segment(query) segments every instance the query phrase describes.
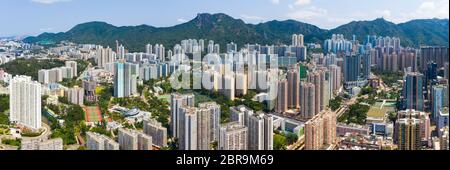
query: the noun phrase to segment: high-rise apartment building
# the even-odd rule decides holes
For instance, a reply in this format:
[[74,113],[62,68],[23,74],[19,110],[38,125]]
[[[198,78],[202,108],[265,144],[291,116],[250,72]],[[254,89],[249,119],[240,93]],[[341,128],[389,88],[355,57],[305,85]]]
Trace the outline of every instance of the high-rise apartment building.
[[147,44],[146,47],[146,54],[153,54],[153,46],[151,44]]
[[219,142],[219,146],[218,150],[247,150],[248,146],[248,128],[238,122],[232,122],[227,124],[221,125],[220,132]]
[[178,133],[179,149],[182,150],[198,150],[198,125],[199,127],[198,120],[198,114],[199,110],[195,107],[187,106],[181,106],[179,109],[179,115],[178,119],[179,123],[179,135]]
[[449,63],[448,62],[444,64],[444,78],[448,80],[447,81],[449,80],[449,73],[450,75],[449,70]]
[[38,81],[43,84],[47,84],[60,82],[64,80],[65,79],[71,79],[74,77],[73,72],[73,68],[69,67],[60,67],[58,68],[53,68],[48,70],[44,69],[39,70],[38,73]]
[[151,135],[153,144],[161,148],[162,147],[166,147],[167,145],[167,138],[168,140],[167,132],[167,128],[163,127],[161,123],[156,121],[155,119],[145,119],[143,123],[143,132],[149,136]]
[[161,61],[165,61],[165,48],[162,44],[160,45],[161,44],[156,44],[154,47],[154,52],[156,55],[157,59],[159,59]]
[[292,46],[298,47],[301,46],[303,47],[304,45],[304,35],[300,34],[296,35],[298,34],[293,34],[292,37]]
[[448,87],[441,85],[435,85],[437,86],[433,86],[431,90],[431,99],[430,103],[432,116],[434,119],[437,119],[439,112],[444,106],[445,108],[445,97],[447,90]]
[[246,74],[244,73],[236,73],[235,76],[235,84],[236,82],[235,89],[235,96],[243,96],[247,94],[248,92],[248,79]]
[[424,111],[424,107],[423,80],[423,75],[419,73],[415,72],[408,72],[405,77],[405,83],[403,91],[404,100],[405,104],[404,108],[407,109],[412,109],[420,111]]
[[77,105],[81,105],[80,106],[84,105],[84,92],[85,92],[83,88],[75,87],[74,88],[70,88],[66,90],[65,91],[65,95],[70,103]]
[[368,79],[370,78],[371,72],[371,68],[372,64],[371,55],[367,53],[368,54],[364,54],[360,57],[362,57],[362,78],[367,80]]
[[195,96],[192,94],[184,94],[174,93],[172,94],[171,95],[170,109],[171,113],[171,132],[174,137],[179,138],[180,130],[180,124],[179,126],[180,120],[179,122],[180,113],[179,109],[183,106],[189,106],[193,107],[195,103],[194,98],[195,100]]
[[41,129],[41,84],[35,81],[32,81],[31,77],[25,76],[15,76],[10,82],[10,88],[9,86],[10,94],[10,121],[15,122],[28,128],[35,130]]
[[420,150],[421,148],[420,128],[420,124],[418,119],[399,119],[401,120],[397,120],[397,124],[396,126],[398,129],[397,133],[398,137],[398,144],[399,150]]
[[305,124],[305,150],[318,150],[331,148],[336,142],[336,113],[330,110],[326,110],[315,116],[307,122]]
[[323,149],[323,139],[324,141],[323,130],[324,132],[323,119],[319,116],[321,115],[316,115],[305,124],[305,150],[318,150]]
[[315,85],[311,83],[306,83],[301,85],[301,113],[302,117],[306,119],[310,119],[313,117],[317,114],[318,114],[317,110],[315,109],[316,105],[315,103],[316,101],[315,96],[316,98]]
[[287,74],[288,88],[288,107],[292,109],[298,109],[300,106],[299,100],[300,94],[300,76],[297,69],[290,69]]
[[128,97],[133,95],[137,93],[137,81],[139,66],[135,64],[129,63],[120,62],[116,62],[115,65],[114,70],[114,97],[120,98],[124,97]]
[[[279,81],[278,85],[277,100],[276,108],[276,112],[280,113],[284,113],[284,112],[288,111],[288,83],[286,79]],[[303,101],[301,100],[300,100],[301,102]]]
[[112,139],[104,135],[98,134],[97,133],[87,132],[86,135],[87,141],[86,146],[88,150],[119,150],[119,143],[116,142]]
[[254,113],[255,112],[251,109],[243,105],[239,105],[241,106],[232,107],[230,108],[231,114],[231,121],[239,122],[241,125],[245,125],[248,124],[248,115],[253,115]]
[[425,72],[427,69],[427,63],[431,62],[435,62],[438,66],[440,68],[444,66],[444,64],[449,62],[449,59],[448,54],[449,56],[448,50],[449,48],[447,47],[431,46],[424,46],[420,47],[420,59],[419,66],[421,71]]
[[447,125],[447,127],[440,129],[440,135],[441,133],[440,137],[439,142],[440,140],[440,149],[443,150],[449,150],[449,128]]
[[118,137],[119,145],[121,150],[152,150],[152,137],[145,134],[144,133],[133,130],[123,129],[125,128],[120,128],[119,130]]
[[330,73],[331,89],[334,94],[335,94],[339,91],[342,86],[342,77],[341,68],[339,66],[335,65],[330,65],[329,67]]
[[100,46],[98,47],[97,48],[97,63],[99,68],[101,68],[105,69],[107,65],[107,64],[115,62],[116,54],[111,48],[107,47],[108,48],[104,48]]
[[[199,130],[201,127],[202,131],[197,133],[199,133],[199,138],[205,138],[205,136],[207,140],[205,141],[207,144],[209,146],[211,143],[219,141],[220,122],[221,112],[220,107],[221,106],[214,102],[208,102],[204,103],[200,103],[198,106],[200,110],[199,117],[198,116],[199,125],[200,123]],[[205,128],[202,127],[206,127],[208,129],[207,131],[203,131]],[[206,150],[210,148],[206,146]]]
[[426,141],[430,140],[431,133],[430,128],[430,121],[428,113],[418,111],[410,109],[404,110],[398,112],[397,116],[398,118],[395,127],[394,141],[398,144],[400,150],[420,150],[422,145],[422,141]]
[[[438,113],[437,118],[435,118],[436,124],[436,129],[441,129],[447,126],[448,128],[449,126],[449,109],[448,107],[444,107],[443,109],[442,107]],[[438,131],[438,134],[441,135],[441,133],[442,132]]]
[[314,99],[315,99],[314,105],[315,103],[314,109],[315,107],[315,114],[317,114],[321,112],[326,107],[324,104],[325,92],[326,94],[325,87],[325,72],[321,70],[315,70],[317,71],[308,73],[307,80],[308,78],[308,82],[314,84],[315,88],[315,95]]
[[344,80],[346,83],[350,82],[354,82],[359,80],[361,71],[361,57],[358,55],[346,55],[344,58]]
[[273,145],[274,127],[273,116],[269,115],[265,113],[260,113],[260,117],[262,115],[264,122],[264,127],[263,131],[264,137],[263,139],[264,143],[264,150],[273,150]]
[[248,128],[248,149],[251,150],[273,150],[273,117],[264,113],[260,112],[256,112],[258,113],[252,115],[248,115],[248,124],[246,125]]
[[78,76],[78,72],[77,63],[76,61],[66,61],[65,64],[66,67],[68,67],[72,68],[72,74],[74,77]]
[[235,75],[233,74],[224,74],[226,75],[222,75],[219,82],[220,86],[219,89],[221,86],[220,92],[227,97],[227,99],[232,101],[235,100]]
[[249,108],[245,106],[237,106],[230,108],[231,112],[231,121],[235,122],[239,122],[239,124],[248,127],[248,139],[247,137],[248,145],[248,150],[273,150],[273,117],[262,112],[255,112]]

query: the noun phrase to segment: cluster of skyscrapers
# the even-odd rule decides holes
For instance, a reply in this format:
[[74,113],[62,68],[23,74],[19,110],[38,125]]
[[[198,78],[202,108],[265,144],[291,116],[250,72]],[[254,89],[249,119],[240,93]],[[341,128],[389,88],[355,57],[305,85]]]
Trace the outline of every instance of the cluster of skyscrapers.
[[[334,35],[324,43],[324,54],[307,55],[303,35],[293,34],[291,45],[263,46],[256,44],[246,44],[240,50],[238,44],[230,43],[226,45],[226,54],[220,54],[220,45],[211,40],[205,44],[205,40],[187,39],[174,46],[173,50],[167,50],[160,44],[145,46],[146,53],[128,53],[124,46],[117,44],[116,51],[96,45],[96,61],[99,68],[110,71],[113,77],[114,97],[119,98],[137,96],[137,86],[145,81],[169,77],[175,71],[188,72],[193,71],[194,80],[209,80],[211,88],[204,84],[201,88],[220,93],[232,101],[247,94],[250,89],[260,93],[253,99],[266,104],[266,110],[299,118],[304,122],[304,138],[306,150],[332,149],[336,142],[337,121],[336,112],[328,110],[329,101],[345,89],[356,95],[352,89],[366,86],[371,78],[371,69],[374,68],[385,72],[404,73],[403,81],[397,83],[403,83],[400,110],[397,114],[393,139],[401,150],[420,150],[424,145],[431,146],[433,142],[440,141],[440,147],[448,148],[448,47],[422,47],[418,49],[402,48],[398,37],[386,37],[368,36],[365,45],[361,45],[354,35],[352,40],[345,39],[343,34]],[[214,102],[196,103],[194,94],[172,93],[170,97],[170,129],[165,128],[160,122],[153,119],[145,119],[143,123],[143,131],[119,128],[116,139],[92,132],[87,133],[87,148],[91,150],[151,150],[168,146],[169,133],[175,138],[180,150],[273,150],[274,116],[261,112],[256,112],[246,106],[229,107],[231,114],[230,123],[221,124],[221,105]],[[76,61],[67,61],[64,67],[38,71],[38,83],[25,76],[16,76],[10,82],[10,121],[35,131],[41,128],[41,83],[47,85],[76,77],[78,73]],[[95,101],[97,82],[88,74],[83,81],[82,87],[66,88],[64,94],[71,104],[84,105],[84,100]],[[205,53],[214,55],[223,60],[227,56],[238,58],[238,62],[228,66],[225,60],[216,66],[205,62],[202,68],[193,69],[190,65],[179,65],[165,59],[186,60],[183,54],[193,55],[197,53]],[[50,149],[58,150],[63,143],[60,139],[44,141],[25,141],[22,146],[25,149],[41,150]],[[258,64],[269,65],[275,58],[280,62],[280,67],[264,69]],[[437,138],[433,138],[431,126],[436,125]],[[194,73],[200,70],[199,74]],[[275,94],[275,98],[270,97]]]
[[167,146],[167,130],[164,128],[154,120],[146,120],[144,123],[144,132],[140,131],[122,128],[119,128],[117,136],[117,142],[113,139],[109,137],[104,135],[91,132],[87,132],[87,149],[92,150],[154,150],[154,147],[161,148]]
[[171,95],[171,113],[172,117],[171,124],[171,130],[174,137],[178,139],[179,145],[180,150],[204,150],[217,149],[211,147],[212,144],[219,141],[220,121],[220,116],[221,114],[219,105],[213,102],[203,103],[199,103],[197,108],[194,104],[195,96],[191,94],[179,94],[175,93]]
[[[231,107],[231,122],[226,124],[220,124],[220,120],[221,114],[219,105],[213,102],[203,103],[198,104],[198,107],[194,107],[194,100],[195,96],[191,94],[180,94],[174,93],[171,97],[171,110],[172,118],[171,127],[173,135],[178,139],[180,150],[208,150],[212,149],[227,150],[273,150],[273,119],[270,115],[260,112],[255,113],[254,111],[244,106]],[[213,145],[215,142],[217,145]]]
[[308,72],[303,80],[301,79],[300,70],[296,67],[288,69],[286,79],[282,78],[278,83],[278,88],[276,108],[275,111],[279,113],[284,113],[290,110],[300,114],[302,118],[306,120],[310,119],[325,109],[328,105],[329,101],[339,90],[341,86],[341,68],[333,64],[327,67],[317,65]]
[[[231,122],[238,122],[241,126],[230,124],[226,125],[226,129],[233,129],[233,127],[239,129],[241,134],[247,133],[247,150],[273,150],[273,134],[274,136],[273,129],[274,131],[273,124],[273,117],[263,112],[256,112],[249,108],[245,106],[239,106],[231,108]],[[223,142],[228,141],[224,144],[219,143],[219,146],[226,148],[226,143],[231,143],[227,140],[231,139],[224,139]],[[237,137],[232,135],[235,131],[231,131],[231,133],[225,136]],[[244,127],[248,128],[246,132],[242,131]],[[237,146],[242,146],[241,144],[237,144]],[[240,139],[244,142],[245,140]]]

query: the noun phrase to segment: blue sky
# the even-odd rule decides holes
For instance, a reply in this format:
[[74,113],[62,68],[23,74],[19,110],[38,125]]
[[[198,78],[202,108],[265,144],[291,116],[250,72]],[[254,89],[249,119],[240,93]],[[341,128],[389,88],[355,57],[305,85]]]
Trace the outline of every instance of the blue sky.
[[137,25],[144,24],[160,27],[172,26],[194,18],[199,13],[225,13],[233,17],[242,19],[249,23],[256,23],[274,20],[281,20],[292,19],[313,24],[323,28],[330,29],[354,20],[371,20],[382,17],[395,23],[401,23],[412,19],[435,18],[449,18],[449,0],[0,0],[0,36],[25,35],[34,35],[44,32],[54,32],[67,31],[75,25],[80,23],[92,21],[104,21],[119,26]]

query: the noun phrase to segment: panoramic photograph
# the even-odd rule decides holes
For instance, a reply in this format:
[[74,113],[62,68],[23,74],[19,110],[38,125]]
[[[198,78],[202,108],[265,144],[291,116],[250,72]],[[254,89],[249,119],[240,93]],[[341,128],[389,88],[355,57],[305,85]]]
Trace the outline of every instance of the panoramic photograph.
[[[449,0],[443,0],[221,0],[0,0],[0,142],[0,154],[16,154],[31,150],[74,151],[90,154],[92,150],[152,151],[146,155],[174,153],[167,158],[172,164],[181,165],[235,164],[252,165],[280,164],[280,155],[291,150],[298,154],[323,151],[338,152],[353,150],[388,150],[393,151],[416,150],[449,150]],[[203,156],[193,157],[186,154],[193,150],[202,150]],[[227,155],[228,151],[244,150],[249,155]],[[220,157],[211,156],[220,153]]]

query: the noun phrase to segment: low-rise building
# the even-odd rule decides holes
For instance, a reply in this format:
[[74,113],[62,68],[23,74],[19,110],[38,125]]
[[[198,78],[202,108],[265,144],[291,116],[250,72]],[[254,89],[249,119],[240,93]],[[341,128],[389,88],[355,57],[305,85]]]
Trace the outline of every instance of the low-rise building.
[[370,130],[369,126],[365,126],[353,124],[348,124],[338,123],[337,126],[337,135],[340,136],[344,136],[348,133],[355,133],[363,135],[369,135],[370,131]]
[[25,139],[21,141],[21,150],[63,150],[63,140],[60,138],[55,138],[57,139],[52,139],[48,140],[44,139]]

